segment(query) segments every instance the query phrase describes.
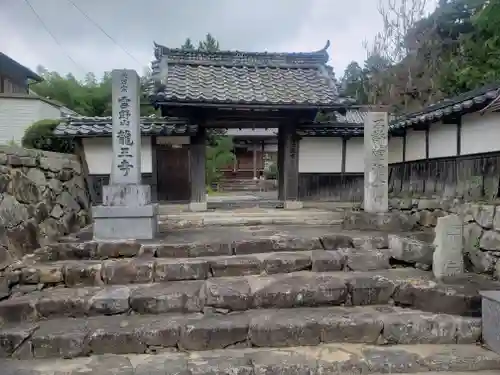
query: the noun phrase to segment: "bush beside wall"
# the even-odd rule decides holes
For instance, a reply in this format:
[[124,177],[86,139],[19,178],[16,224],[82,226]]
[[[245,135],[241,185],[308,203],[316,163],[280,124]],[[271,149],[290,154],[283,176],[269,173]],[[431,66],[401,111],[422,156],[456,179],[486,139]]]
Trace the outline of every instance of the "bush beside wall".
[[6,146],[0,146],[0,270],[14,261],[42,246],[58,238],[87,226],[90,222],[90,204],[89,195],[85,185],[81,166],[77,157],[69,154],[64,154]]

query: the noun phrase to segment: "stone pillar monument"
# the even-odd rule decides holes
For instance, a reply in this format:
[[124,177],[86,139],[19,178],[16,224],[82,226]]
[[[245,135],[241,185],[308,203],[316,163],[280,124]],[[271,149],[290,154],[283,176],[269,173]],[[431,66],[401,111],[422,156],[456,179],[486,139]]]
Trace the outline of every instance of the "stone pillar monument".
[[112,141],[113,155],[110,181],[110,185],[103,187],[103,205],[93,207],[94,229],[93,227],[94,239],[100,240],[153,239],[157,232],[157,205],[151,203],[151,187],[147,185],[141,185],[141,141],[140,118],[140,86],[139,77],[134,70],[112,70]]
[[364,126],[364,160],[365,164],[364,177],[364,211],[371,213],[384,213],[388,211],[388,113],[381,109],[377,110],[369,110],[365,119]]

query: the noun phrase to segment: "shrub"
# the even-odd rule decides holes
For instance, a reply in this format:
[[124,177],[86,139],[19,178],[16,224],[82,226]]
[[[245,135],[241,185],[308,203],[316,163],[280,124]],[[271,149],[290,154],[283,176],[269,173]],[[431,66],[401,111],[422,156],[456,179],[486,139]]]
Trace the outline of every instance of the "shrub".
[[57,152],[62,153],[74,153],[74,143],[72,139],[55,137],[53,133],[55,129],[60,122],[60,120],[42,120],[34,123],[28,128],[26,130],[22,139],[22,146],[26,148],[40,149],[40,150]]

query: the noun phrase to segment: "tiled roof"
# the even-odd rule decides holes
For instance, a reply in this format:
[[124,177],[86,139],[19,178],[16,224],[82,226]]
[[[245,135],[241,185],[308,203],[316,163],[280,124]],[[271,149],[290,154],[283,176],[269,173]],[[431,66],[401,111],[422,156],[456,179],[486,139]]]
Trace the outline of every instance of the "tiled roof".
[[297,131],[297,134],[301,136],[328,136],[332,137],[353,136],[363,136],[364,132],[364,128],[359,126],[344,126],[336,124],[330,124],[328,127],[326,123],[322,126],[315,126],[313,125],[300,127]]
[[[65,117],[54,131],[54,135],[64,137],[64,136],[73,137],[83,137],[110,136],[112,132],[112,117]],[[195,135],[198,129],[198,125],[190,125],[186,124],[185,120],[177,118],[151,117],[143,117],[141,120],[141,135],[148,135],[170,136],[179,135]]]
[[37,74],[28,68],[22,65],[2,52],[0,52],[0,74],[11,75],[15,77],[22,76],[28,79],[32,79],[35,81],[40,82],[44,80]]
[[212,53],[174,49],[155,44],[155,53],[156,61],[152,62],[153,76],[156,82],[150,94],[150,99],[154,104],[171,103],[273,105],[277,106],[298,105],[309,107],[326,107],[338,105],[338,93],[333,70],[326,65],[328,58],[327,50],[329,43],[321,50],[309,53],[258,53],[231,51],[224,51]]
[[440,102],[427,107],[420,111],[405,115],[398,118],[390,124],[390,129],[394,130],[407,127],[421,123],[431,123],[440,121],[446,116],[454,114],[460,114],[478,111],[484,108],[499,96],[500,82],[496,82],[465,93],[460,95]]

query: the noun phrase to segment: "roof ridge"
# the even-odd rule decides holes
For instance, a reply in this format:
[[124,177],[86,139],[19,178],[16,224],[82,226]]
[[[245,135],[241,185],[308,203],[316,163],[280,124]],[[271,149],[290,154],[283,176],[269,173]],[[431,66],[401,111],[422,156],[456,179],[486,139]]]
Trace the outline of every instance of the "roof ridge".
[[178,48],[171,48],[158,44],[154,41],[154,54],[156,59],[160,61],[162,57],[167,57],[169,63],[199,63],[203,61],[222,64],[230,64],[253,65],[257,64],[272,65],[279,65],[284,64],[295,65],[314,64],[318,65],[327,63],[329,56],[326,50],[330,47],[330,41],[328,40],[323,48],[319,50],[310,52],[256,52],[232,50],[226,50],[210,52],[195,50],[185,50]]

